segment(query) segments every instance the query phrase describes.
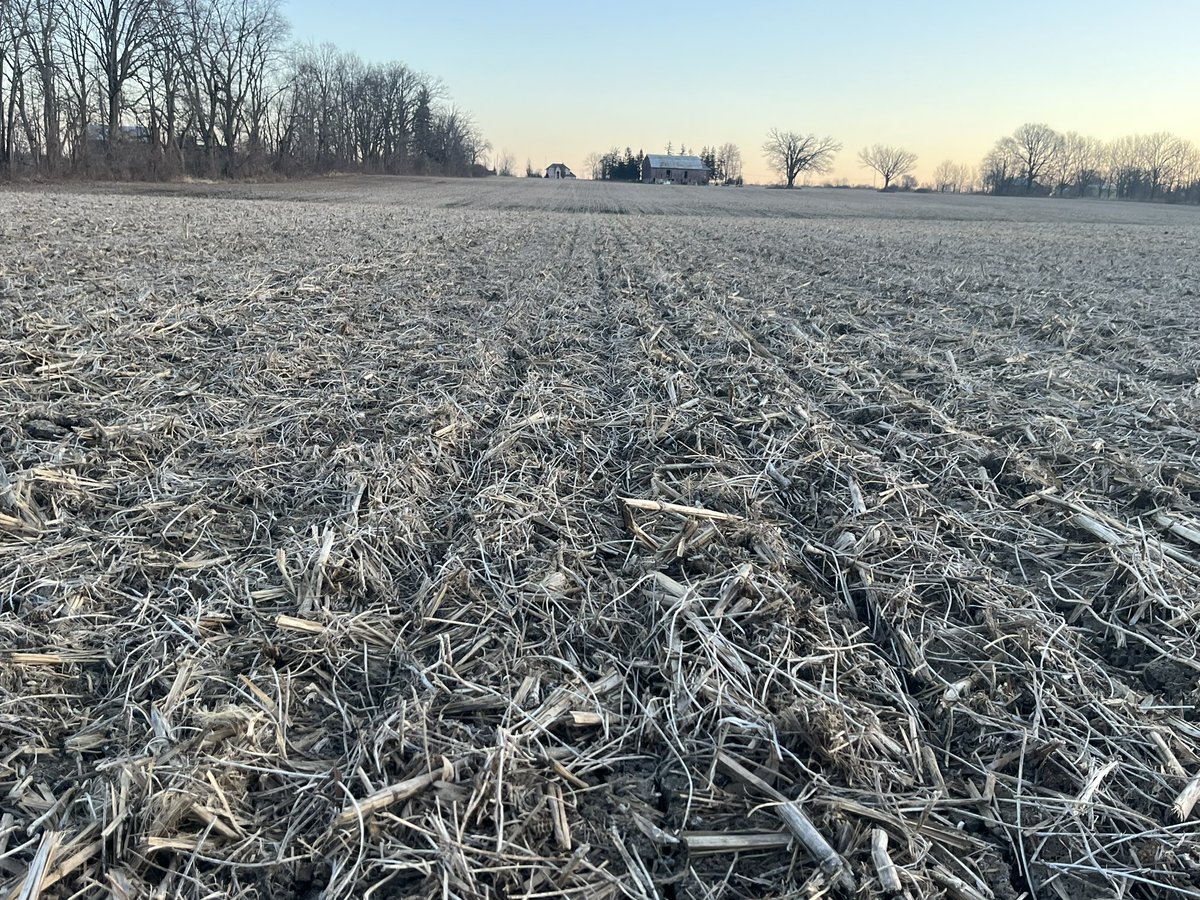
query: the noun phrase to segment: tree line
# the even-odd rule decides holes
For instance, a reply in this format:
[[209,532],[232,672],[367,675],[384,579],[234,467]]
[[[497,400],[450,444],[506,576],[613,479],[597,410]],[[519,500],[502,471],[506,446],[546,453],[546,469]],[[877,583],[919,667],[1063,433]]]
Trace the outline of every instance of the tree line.
[[[922,189],[943,192],[971,192],[979,190],[992,194],[1106,198],[1191,203],[1200,203],[1200,149],[1190,141],[1167,132],[1127,136],[1108,142],[1074,132],[1059,133],[1044,123],[1027,123],[996,142],[977,170],[949,159],[940,163]],[[763,147],[764,157],[790,188],[801,173],[829,171],[841,144],[829,137],[772,129]],[[876,144],[859,151],[859,163],[882,178],[881,190],[918,188],[918,182],[912,175],[918,155],[901,147]]]
[[479,174],[489,146],[469,116],[450,102],[443,84],[398,62],[372,65],[331,46],[292,47],[280,0],[0,0],[0,176],[16,173],[109,175],[117,177],[224,176],[345,170],[396,173]]
[[980,178],[983,189],[995,195],[1021,194],[1080,197],[1087,196],[1137,200],[1200,203],[1200,151],[1192,142],[1167,132],[1127,136],[1108,142],[1074,132],[1061,133],[1042,123],[1027,123],[997,141],[981,163]]

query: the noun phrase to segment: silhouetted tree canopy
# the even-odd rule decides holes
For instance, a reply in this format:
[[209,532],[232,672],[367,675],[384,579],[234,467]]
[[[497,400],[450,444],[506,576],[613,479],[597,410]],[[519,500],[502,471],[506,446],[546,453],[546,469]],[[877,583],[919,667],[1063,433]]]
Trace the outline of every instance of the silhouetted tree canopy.
[[830,170],[836,153],[842,149],[842,145],[830,137],[819,138],[814,134],[805,134],[772,128],[763,146],[763,153],[771,168],[784,178],[787,188],[792,188],[798,175],[804,172],[824,173]]
[[401,63],[367,63],[330,45],[290,47],[281,0],[0,0],[0,176],[18,171],[50,173],[65,171],[120,177],[162,177],[186,173],[230,176],[274,170],[285,174],[317,171],[422,172],[457,175],[482,174],[488,145],[468,113],[452,104],[442,83]]
[[862,165],[875,171],[883,180],[882,190],[887,190],[893,181],[903,175],[910,173],[916,167],[917,155],[902,148],[875,144],[860,151],[859,158]]

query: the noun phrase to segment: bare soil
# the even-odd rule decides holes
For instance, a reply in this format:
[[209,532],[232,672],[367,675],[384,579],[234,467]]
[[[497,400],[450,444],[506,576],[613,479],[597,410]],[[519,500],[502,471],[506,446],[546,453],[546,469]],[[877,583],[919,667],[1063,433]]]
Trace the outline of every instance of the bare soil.
[[0,891],[5,896],[604,897],[1198,898],[1200,853],[1191,809],[1200,797],[1200,439],[1200,210],[1115,203],[533,182],[334,178],[276,185],[83,186],[0,190]]

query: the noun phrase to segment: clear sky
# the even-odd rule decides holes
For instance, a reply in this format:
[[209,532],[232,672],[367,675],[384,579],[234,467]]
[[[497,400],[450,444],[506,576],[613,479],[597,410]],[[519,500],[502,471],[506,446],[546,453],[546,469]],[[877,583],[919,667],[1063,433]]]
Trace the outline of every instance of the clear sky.
[[869,183],[872,175],[858,166],[857,150],[874,142],[901,145],[919,154],[918,176],[926,178],[943,158],[976,165],[997,138],[1030,120],[1107,139],[1125,134],[1166,130],[1200,142],[1200,0],[963,0],[783,2],[779,0],[672,0],[666,3],[486,2],[463,0],[428,3],[381,0],[284,0],[297,42],[330,42],[369,61],[397,60],[442,79],[456,102],[471,113],[496,150],[511,151],[522,171],[527,157],[538,168],[561,160],[580,173],[585,156],[617,146],[664,153],[668,142],[693,148],[732,141],[741,147],[748,180],[770,180],[760,149],[769,127],[831,135],[844,144],[833,175]]

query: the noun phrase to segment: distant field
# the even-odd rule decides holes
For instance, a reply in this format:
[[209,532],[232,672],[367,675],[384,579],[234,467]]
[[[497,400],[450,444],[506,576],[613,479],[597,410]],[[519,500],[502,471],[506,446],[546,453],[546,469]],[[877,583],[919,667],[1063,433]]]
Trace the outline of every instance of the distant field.
[[1033,223],[1157,224],[1195,226],[1200,219],[1197,208],[1091,200],[1060,201],[1047,199],[944,194],[884,194],[860,190],[807,188],[792,190],[756,187],[733,188],[614,184],[585,181],[551,181],[517,178],[479,180],[356,176],[332,176],[325,178],[254,185],[222,183],[69,186],[56,188],[57,192],[124,195],[400,205],[407,207],[677,215],[692,215],[779,218],[864,218]]
[[1200,210],[1127,203],[545,182],[332,178],[270,185],[86,186],[0,190],[0,891],[44,896],[425,897],[709,897],[1136,898],[1200,896],[1200,848],[1191,811],[1200,795]]

